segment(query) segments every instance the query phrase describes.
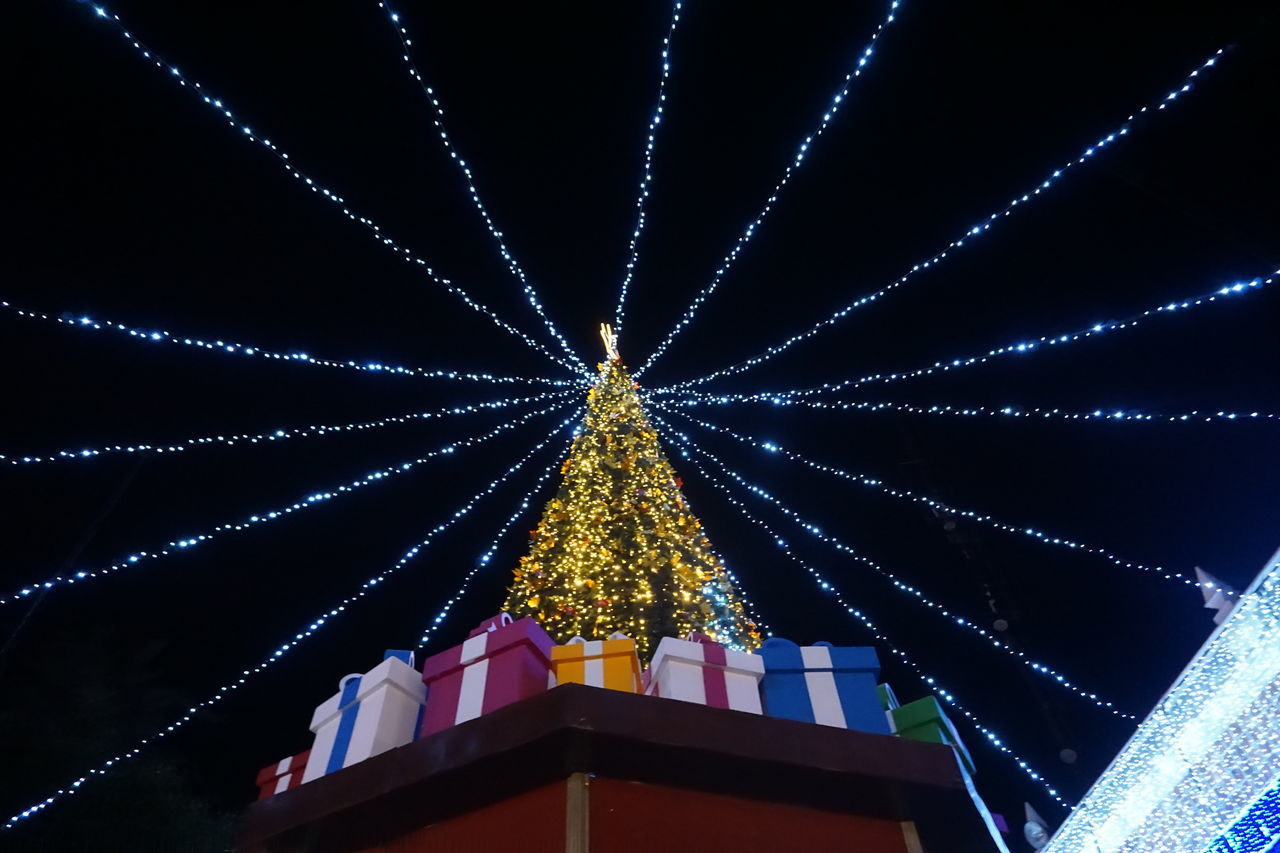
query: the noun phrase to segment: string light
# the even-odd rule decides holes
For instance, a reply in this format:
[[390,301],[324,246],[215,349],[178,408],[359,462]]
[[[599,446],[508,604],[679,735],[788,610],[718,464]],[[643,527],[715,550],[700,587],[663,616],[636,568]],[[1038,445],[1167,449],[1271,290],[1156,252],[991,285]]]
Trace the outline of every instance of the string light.
[[224,101],[209,94],[200,83],[188,77],[178,68],[151,50],[126,29],[121,18],[101,5],[89,5],[97,17],[111,23],[119,35],[145,59],[182,87],[193,93],[231,127],[237,131],[238,136],[265,149],[277,158],[287,173],[301,185],[330,202],[350,221],[365,227],[378,243],[395,252],[401,259],[418,267],[429,279],[460,299],[469,307],[484,315],[500,328],[518,337],[528,345],[572,372],[585,372],[563,360],[524,333],[500,318],[495,312],[469,295],[465,290],[435,272],[429,264],[390,237],[372,220],[355,212],[344,198],[302,172],[284,149],[255,131],[227,107]]
[[843,81],[841,87],[831,99],[815,129],[800,142],[792,161],[785,168],[782,176],[771,191],[760,211],[739,236],[731,249],[721,261],[710,282],[697,295],[680,319],[635,375],[639,377],[663,355],[674,340],[692,320],[701,306],[718,287],[723,278],[773,209],[783,191],[806,158],[812,145],[821,137],[840,109],[854,80],[860,77],[873,55],[876,43],[883,32],[894,20],[900,0],[891,0],[885,17],[876,28]]
[[24,310],[7,301],[0,301],[0,306],[19,317],[56,323],[75,329],[116,332],[146,343],[165,343],[197,348],[205,351],[321,367],[351,370],[364,373],[414,376],[422,378],[507,384],[520,383],[562,386],[580,386],[582,381],[537,377],[512,377],[481,373],[406,367],[374,361],[343,361],[315,357],[303,352],[286,353],[221,339],[208,341],[159,329],[144,329],[109,320],[67,313],[55,316],[39,311]]
[[401,57],[409,74],[418,85],[432,106],[434,114],[433,123],[446,152],[457,166],[465,180],[471,201],[498,246],[500,253],[512,274],[518,279],[529,303],[580,373],[588,373],[587,368],[546,314],[543,307],[525,273],[508,248],[501,232],[496,226],[481,199],[470,167],[457,150],[447,133],[443,120],[444,111],[432,87],[425,82],[411,56],[412,41],[398,14],[383,0],[379,0],[378,7],[384,10],[401,44]]
[[[906,371],[884,374],[872,374],[855,379],[821,385],[806,389],[738,395],[721,395],[725,400],[769,399],[808,396],[871,384],[893,382],[930,375],[946,373],[1010,356],[1024,356],[1122,330],[1134,328],[1146,320],[1175,313],[1256,292],[1275,282],[1280,275],[1280,270],[1275,270],[1266,277],[1230,283],[1198,296],[1159,304],[1124,319],[1096,323],[1081,329],[1024,340],[993,348],[981,354],[940,360],[926,366]],[[690,387],[694,382],[675,385],[654,393],[665,394]],[[1177,416],[1177,420],[1191,420],[1196,418]]]
[[[1192,853],[1238,853],[1273,850],[1280,828],[1280,802],[1276,798],[1277,770],[1280,766],[1280,593],[1280,564],[1274,556],[1219,629],[1204,645],[1050,841],[1044,853],[1116,853],[1133,850]],[[1251,815],[1258,806],[1264,811],[1253,816],[1271,818],[1265,835],[1249,825]],[[1239,827],[1243,832],[1229,843],[1217,844],[1220,834]]]
[[[1031,658],[1024,652],[1009,646],[972,620],[955,614],[947,607],[931,599],[917,588],[905,582],[894,573],[835,537],[825,533],[820,527],[796,513],[767,491],[746,481],[739,473],[729,468],[718,457],[695,444],[685,434],[677,433],[681,438],[683,447],[705,457],[746,490],[771,504],[809,534],[867,567],[888,580],[894,588],[908,595],[918,603],[946,618],[951,622],[980,636],[993,647],[1003,652],[1028,668],[1095,706],[1123,719],[1136,720],[1136,716],[1117,709],[1113,702],[1100,698],[1098,694],[1080,688],[1055,669]],[[709,481],[719,485],[699,464],[699,469]]]
[[466,501],[444,521],[432,528],[426,537],[408,550],[390,567],[364,581],[356,591],[319,616],[256,665],[243,670],[238,678],[221,686],[207,698],[191,706],[171,723],[139,741],[131,748],[117,754],[42,800],[9,817],[2,827],[7,830],[41,812],[61,799],[79,792],[85,783],[106,775],[117,765],[137,757],[147,745],[174,733],[193,720],[200,710],[215,705],[246,684],[250,678],[265,671],[339,615],[358,602],[425,550],[435,538],[471,512],[475,505],[509,479],[533,456],[576,419],[576,413],[561,423],[538,444],[503,473]]
[[648,127],[644,156],[642,177],[636,202],[637,220],[630,241],[629,250],[630,254],[626,266],[626,270],[620,289],[613,325],[617,333],[621,333],[625,318],[624,305],[637,263],[639,239],[646,224],[645,203],[649,195],[649,185],[652,179],[652,157],[656,142],[658,127],[663,118],[666,100],[665,87],[670,75],[670,48],[682,9],[682,0],[675,0],[670,24],[663,44],[657,102]]
[[1225,51],[1221,49],[1186,76],[1179,87],[1174,89],[1153,105],[1144,105],[1131,115],[1116,129],[1086,147],[1080,155],[1051,172],[1039,184],[1014,198],[1004,207],[976,223],[934,255],[914,265],[897,279],[876,291],[858,298],[827,318],[748,359],[700,378],[679,383],[676,388],[701,384],[721,376],[739,374],[759,365],[842,320],[854,311],[874,302],[902,286],[918,272],[935,267],[956,250],[987,233],[995,224],[1053,187],[1071,170],[1090,161],[1099,153],[1128,134],[1140,117],[1163,110],[1192,89],[1194,80],[1204,71],[1214,66]]
[[659,408],[670,411],[711,431],[723,434],[768,453],[775,454],[817,470],[876,490],[893,497],[923,504],[940,513],[984,524],[1004,532],[1027,537],[1038,542],[1084,552],[1100,557],[1117,566],[1151,572],[1164,579],[1199,587],[1199,582],[1176,571],[1157,565],[1148,565],[1126,560],[1105,549],[1088,545],[1066,538],[1052,536],[1034,528],[1016,526],[998,520],[989,515],[970,510],[962,510],[903,488],[892,487],[878,479],[814,461],[788,450],[776,442],[766,441],[737,433],[725,427],[703,421],[658,403]]
[[1022,409],[1011,406],[992,407],[980,406],[954,406],[946,404],[917,405],[885,401],[804,400],[780,396],[773,397],[755,396],[741,398],[692,392],[688,398],[663,400],[670,405],[684,407],[725,405],[733,403],[755,403],[786,407],[798,406],[826,410],[847,410],[955,417],[1005,417],[1042,420],[1107,421],[1128,422],[1242,422],[1280,419],[1279,413],[1225,411],[1205,412],[1197,410],[1175,414],[1156,414],[1124,409],[1073,411],[1037,407]]
[[419,650],[427,646],[433,633],[448,616],[452,608],[465,594],[472,580],[480,570],[488,566],[502,539],[516,521],[528,511],[534,498],[546,482],[560,467],[561,461],[567,454],[572,444],[572,439],[565,449],[540,475],[532,487],[527,491],[515,510],[506,520],[498,532],[491,540],[488,547],[478,558],[459,586],[449,598],[422,633],[418,643]]
[[[722,491],[728,500],[749,520],[761,528],[776,546],[808,573],[823,592],[833,597],[844,611],[855,618],[896,657],[915,672],[920,679],[941,699],[960,713],[983,737],[985,742],[1010,758],[1030,778],[1041,786],[1055,802],[1066,808],[1072,807],[1043,776],[1009,747],[1002,736],[981,722],[978,717],[961,704],[951,692],[907,655],[860,610],[850,605],[845,599],[837,586],[825,578],[791,550],[790,545],[765,522],[755,516],[720,483],[709,476],[703,467],[689,455],[686,448],[681,450],[682,457],[690,460],[706,479]],[[688,442],[687,436],[675,431],[676,437],[683,442]]]
[[164,445],[140,444],[103,446],[94,448],[66,449],[43,455],[20,456],[0,454],[0,461],[13,465],[22,465],[62,461],[81,461],[115,453],[138,454],[172,454],[203,446],[232,446],[243,443],[265,443],[282,441],[294,438],[326,435],[343,432],[370,430],[392,425],[435,419],[443,417],[479,413],[546,399],[562,397],[575,392],[570,391],[548,392],[532,396],[502,399],[476,404],[445,407],[434,411],[415,413],[356,423],[312,426],[274,430],[266,433],[219,435],[187,439],[179,443]]
[[57,575],[24,587],[0,598],[0,606],[22,600],[36,593],[103,577],[146,561],[159,559],[189,550],[226,533],[243,531],[252,527],[281,519],[324,503],[334,498],[409,471],[435,457],[451,454],[459,449],[481,444],[534,418],[562,408],[564,405],[554,405],[524,415],[480,435],[453,442],[415,459],[375,471],[347,483],[311,493],[284,507],[252,514],[237,522],[225,522],[202,533],[169,541],[155,551],[137,551],[112,564],[93,570],[82,570],[66,575]]

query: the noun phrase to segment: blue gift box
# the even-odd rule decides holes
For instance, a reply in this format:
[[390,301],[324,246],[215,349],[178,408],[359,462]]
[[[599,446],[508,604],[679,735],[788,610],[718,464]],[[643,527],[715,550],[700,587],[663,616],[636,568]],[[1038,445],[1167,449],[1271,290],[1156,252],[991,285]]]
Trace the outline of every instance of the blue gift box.
[[764,658],[765,673],[761,685],[764,713],[770,716],[887,735],[891,733],[876,686],[880,667],[875,650],[870,647],[833,647],[829,642],[802,647],[788,640],[774,637],[767,640],[756,653]]

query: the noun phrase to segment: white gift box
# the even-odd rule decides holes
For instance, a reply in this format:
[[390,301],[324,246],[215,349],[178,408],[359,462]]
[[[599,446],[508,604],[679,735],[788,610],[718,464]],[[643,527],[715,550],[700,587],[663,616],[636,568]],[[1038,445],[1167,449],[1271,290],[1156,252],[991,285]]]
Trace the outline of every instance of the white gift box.
[[412,662],[412,652],[388,652],[382,663],[363,675],[355,674],[345,676],[339,683],[339,692],[316,708],[310,727],[316,738],[301,781],[307,782],[414,740],[427,690]]
[[702,635],[692,634],[690,639],[662,638],[650,664],[645,694],[758,714],[762,713],[759,685],[764,673],[763,659],[756,655],[725,649]]

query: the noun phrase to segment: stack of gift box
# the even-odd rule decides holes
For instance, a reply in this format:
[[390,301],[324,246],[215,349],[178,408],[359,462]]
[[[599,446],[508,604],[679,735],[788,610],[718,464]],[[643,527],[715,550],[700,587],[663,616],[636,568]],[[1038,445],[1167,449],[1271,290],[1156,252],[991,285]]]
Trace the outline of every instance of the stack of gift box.
[[367,673],[346,675],[336,693],[316,709],[310,727],[315,737],[311,750],[278,762],[258,773],[260,798],[269,797],[387,750],[442,731],[563,684],[580,684],[815,724],[944,744],[954,748],[964,769],[973,773],[972,759],[938,702],[932,695],[901,706],[887,684],[878,684],[879,662],[873,647],[835,647],[826,642],[803,647],[783,638],[770,638],[753,654],[725,648],[702,634],[661,638],[647,670],[641,668],[634,640],[618,633],[600,641],[576,638],[560,646],[530,617],[515,619],[504,613],[480,623],[462,644],[426,658],[419,673],[409,651],[387,651],[382,662]]

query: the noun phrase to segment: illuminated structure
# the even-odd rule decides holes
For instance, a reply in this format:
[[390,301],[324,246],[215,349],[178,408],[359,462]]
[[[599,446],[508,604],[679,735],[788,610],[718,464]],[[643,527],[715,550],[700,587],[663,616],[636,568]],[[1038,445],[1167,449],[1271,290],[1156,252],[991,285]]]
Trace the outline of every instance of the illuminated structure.
[[1046,853],[1265,853],[1280,847],[1280,555],[1278,551],[1222,623],[1045,848]]
[[573,637],[603,638],[617,630],[635,639],[643,657],[659,637],[701,632],[729,647],[750,651],[760,643],[757,631],[747,617],[731,579],[684,500],[681,483],[659,446],[657,434],[640,404],[636,385],[622,364],[612,332],[607,325],[601,329],[607,353],[596,384],[589,393],[584,431],[577,437],[562,470],[564,477],[557,495],[547,504],[528,553],[520,562],[504,609],[516,616],[531,615],[561,643]]

